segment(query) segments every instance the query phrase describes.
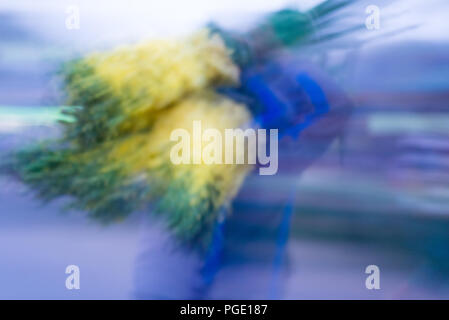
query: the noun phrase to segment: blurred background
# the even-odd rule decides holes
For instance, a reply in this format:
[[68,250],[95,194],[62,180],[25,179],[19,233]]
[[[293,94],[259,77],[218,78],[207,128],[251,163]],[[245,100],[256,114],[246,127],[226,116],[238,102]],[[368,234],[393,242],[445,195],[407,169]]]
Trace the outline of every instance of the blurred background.
[[[380,30],[363,30],[339,40],[338,46],[330,42],[303,53],[329,74],[354,103],[355,107],[343,135],[301,176],[278,176],[276,186],[259,184],[252,186],[260,193],[284,192],[288,186],[297,185],[297,194],[288,248],[290,273],[284,298],[290,299],[408,299],[449,299],[449,34],[449,2],[442,0],[424,1],[375,1],[381,10]],[[188,34],[212,20],[232,29],[245,28],[265,13],[290,5],[306,9],[321,1],[232,1],[226,0],[162,1],[24,1],[3,0],[0,4],[0,156],[15,147],[58,133],[53,124],[55,108],[61,101],[54,79],[54,73],[62,62],[81,53],[157,36]],[[58,203],[45,205],[34,199],[25,186],[10,178],[0,176],[0,299],[135,299],[135,266],[143,240],[139,213],[122,224],[104,227],[86,219],[81,212],[61,213]],[[81,268],[81,290],[66,290],[65,285],[65,266],[75,264]],[[367,290],[365,268],[372,264],[379,266],[381,273],[381,290]],[[66,29],[67,7],[77,5],[80,11],[80,29]],[[350,7],[351,18],[363,24],[367,16],[365,9],[371,1],[358,1],[357,5]],[[270,207],[269,198],[254,198],[252,205],[267,211]]]

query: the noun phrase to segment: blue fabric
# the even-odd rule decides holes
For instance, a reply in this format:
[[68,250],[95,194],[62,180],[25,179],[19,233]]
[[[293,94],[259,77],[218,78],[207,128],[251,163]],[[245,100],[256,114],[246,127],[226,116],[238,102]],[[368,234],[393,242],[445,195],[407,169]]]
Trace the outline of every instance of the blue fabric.
[[258,101],[264,108],[263,112],[256,116],[258,121],[266,126],[271,120],[280,118],[285,112],[286,107],[284,103],[278,99],[274,93],[270,88],[268,83],[266,83],[261,75],[257,75],[249,78],[245,83],[245,85],[249,92],[251,92]]
[[[329,111],[329,104],[323,91],[317,83],[306,73],[300,73],[293,79],[286,79],[290,81],[280,81],[276,79],[279,84],[273,88],[270,82],[270,78],[265,78],[261,75],[256,75],[248,77],[244,84],[245,89],[254,97],[257,105],[261,107],[261,112],[256,113],[256,117],[263,128],[275,128],[279,129],[280,137],[287,135],[298,138],[300,133]],[[313,108],[313,112],[305,112],[303,106],[309,102]],[[299,95],[291,97],[294,90],[308,98],[308,102]],[[301,116],[305,117],[301,123],[294,120]]]
[[323,90],[309,74],[303,71],[299,63],[281,61],[271,61],[260,66],[254,66],[242,71],[241,79],[242,86],[236,89],[232,88],[220,89],[219,91],[242,103],[248,105],[256,121],[264,129],[278,129],[280,137],[287,135],[298,138],[301,132],[329,111],[329,104]]

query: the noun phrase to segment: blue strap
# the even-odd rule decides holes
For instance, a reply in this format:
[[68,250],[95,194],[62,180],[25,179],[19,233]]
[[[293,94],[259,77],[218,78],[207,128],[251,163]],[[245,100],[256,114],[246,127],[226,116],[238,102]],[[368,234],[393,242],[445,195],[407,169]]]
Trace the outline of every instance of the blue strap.
[[[221,262],[221,258],[224,245],[224,231],[225,221],[224,217],[220,217],[214,228],[212,240],[210,246],[206,255],[205,262],[201,271],[203,282],[206,287],[210,286],[214,279],[216,274],[220,268]],[[221,214],[222,212],[218,213]]]
[[282,216],[282,220],[279,228],[278,239],[277,237],[275,257],[273,263],[273,270],[269,299],[279,299],[281,296],[281,282],[282,266],[284,262],[284,258],[286,254],[286,246],[288,241],[291,219],[293,211],[295,195],[295,190],[292,190],[290,194],[289,199],[283,211]]

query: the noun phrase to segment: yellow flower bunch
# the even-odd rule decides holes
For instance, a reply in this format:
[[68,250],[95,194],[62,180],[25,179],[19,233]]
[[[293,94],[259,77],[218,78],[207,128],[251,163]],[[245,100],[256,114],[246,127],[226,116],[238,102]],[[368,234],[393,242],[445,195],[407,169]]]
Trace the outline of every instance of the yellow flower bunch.
[[70,71],[66,87],[68,94],[68,101],[69,105],[104,104],[108,105],[107,109],[112,111],[106,130],[111,131],[117,136],[126,132],[133,132],[148,128],[159,118],[159,112],[163,109],[190,93],[210,87],[223,84],[230,85],[237,84],[239,77],[239,69],[232,61],[229,52],[219,35],[212,35],[205,29],[189,37],[181,39],[156,39],[129,46],[123,46],[109,52],[101,52],[93,53],[75,63]]
[[[145,180],[147,184],[156,187],[156,192],[149,192],[147,201],[160,199],[160,205],[155,208],[166,217],[173,230],[184,240],[189,240],[193,237],[203,232],[210,232],[219,210],[223,207],[228,206],[238,190],[245,177],[251,169],[251,165],[241,164],[206,164],[202,158],[200,164],[172,164],[170,157],[170,153],[175,142],[170,140],[170,136],[173,131],[179,129],[184,129],[193,137],[192,128],[193,122],[200,120],[204,129],[213,128],[220,131],[224,135],[225,129],[243,127],[250,122],[251,116],[244,105],[236,103],[232,100],[208,90],[203,90],[186,97],[165,110],[149,132],[130,135],[123,139],[109,144],[109,151],[105,157],[105,165],[102,169],[103,172],[112,171],[122,167],[122,173],[129,179],[134,179],[138,177]],[[226,153],[224,145],[222,154]]]
[[[178,179],[190,174],[190,183],[189,192],[196,193],[201,193],[204,186],[212,181],[218,186],[219,192],[217,207],[222,205],[227,195],[233,195],[240,185],[242,178],[250,168],[248,165],[222,164],[206,164],[202,158],[200,164],[172,164],[170,158],[170,151],[175,143],[169,139],[173,130],[184,129],[192,136],[193,121],[201,120],[204,131],[210,128],[218,129],[224,137],[224,129],[245,127],[250,121],[251,117],[246,107],[211,91],[201,91],[181,100],[165,111],[149,132],[130,135],[126,138],[110,144],[110,149],[106,162],[114,166],[118,164],[130,175],[136,175],[143,172],[153,177],[154,171],[169,164],[169,176],[164,176],[163,179]],[[202,141],[203,146],[208,143]],[[190,153],[193,154],[192,145]]]

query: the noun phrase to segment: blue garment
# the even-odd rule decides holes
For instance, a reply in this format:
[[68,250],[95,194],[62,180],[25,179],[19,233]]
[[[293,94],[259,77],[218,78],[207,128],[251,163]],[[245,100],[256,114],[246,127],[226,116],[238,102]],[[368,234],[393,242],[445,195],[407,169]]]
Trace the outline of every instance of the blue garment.
[[[331,110],[326,95],[318,83],[300,65],[296,65],[290,61],[278,61],[274,60],[262,65],[254,66],[242,71],[241,80],[242,88],[224,90],[222,91],[237,100],[245,102],[250,108],[254,115],[259,126],[266,129],[278,129],[280,140],[285,136],[289,136],[294,139],[298,139],[301,133]],[[295,194],[295,190],[291,190],[282,212],[282,216],[277,233],[276,247],[273,259],[273,272],[268,298],[275,299],[280,297],[281,270],[285,259],[285,253],[293,210]],[[220,221],[217,225],[214,238],[203,269],[203,275],[207,278],[207,282],[211,283],[220,266],[220,256],[223,250],[225,238],[224,233],[224,221]]]

